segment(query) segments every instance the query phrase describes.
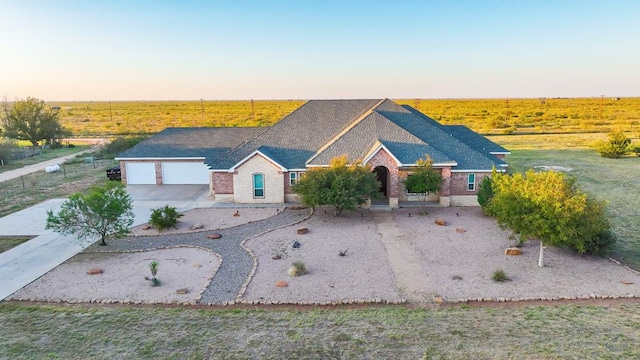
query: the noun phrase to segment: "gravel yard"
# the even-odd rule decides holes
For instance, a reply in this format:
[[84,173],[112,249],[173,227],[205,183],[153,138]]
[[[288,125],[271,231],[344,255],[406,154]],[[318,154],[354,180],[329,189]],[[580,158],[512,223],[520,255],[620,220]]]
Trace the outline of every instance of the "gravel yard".
[[[257,270],[245,294],[244,299],[253,301],[318,302],[328,302],[342,300],[395,300],[400,298],[395,285],[394,276],[390,266],[376,226],[372,219],[371,212],[365,211],[362,218],[360,212],[346,213],[340,217],[333,217],[333,211],[319,208],[311,218],[297,225],[278,230],[248,241],[245,245],[253,251],[258,260]],[[291,277],[287,275],[287,270],[296,260],[304,263],[309,273],[301,276]],[[301,235],[296,232],[300,228],[309,228],[309,233]],[[285,287],[276,287],[275,283],[282,280],[289,284]],[[301,244],[299,248],[291,247],[295,240]],[[339,256],[339,251],[346,251],[346,256]],[[280,255],[281,259],[275,260],[271,258],[276,255]]]
[[[220,263],[216,255],[208,251],[192,248],[176,248],[172,249],[129,253],[80,253],[12,295],[8,299],[28,299],[42,301],[55,301],[60,300],[66,302],[96,300],[113,300],[133,302],[194,302],[197,296],[205,287],[218,268]],[[154,260],[159,262],[157,277],[161,282],[161,286],[153,286],[143,277],[150,276],[149,263]],[[104,273],[90,276],[87,271],[93,268],[100,268]],[[188,294],[177,294],[176,290],[187,288]]]
[[[320,208],[307,220],[290,226],[308,216],[308,211],[241,208],[239,216],[232,216],[236,209],[202,209],[186,212],[179,229],[156,236],[127,238],[110,244],[108,252],[172,246],[205,246],[211,252],[189,247],[131,253],[91,253],[105,248],[93,246],[14,294],[10,298],[55,301],[86,301],[96,299],[153,302],[192,302],[218,271],[203,295],[203,302],[233,301],[240,292],[241,285],[251,279],[241,300],[268,302],[328,302],[344,300],[391,300],[406,299],[414,303],[428,303],[440,298],[449,301],[488,299],[527,299],[600,296],[615,297],[633,294],[640,297],[640,275],[604,258],[576,254],[568,250],[549,247],[545,251],[545,268],[537,267],[538,241],[527,242],[522,248],[523,256],[506,256],[503,251],[514,244],[508,233],[499,229],[493,219],[485,216],[479,208],[430,208],[427,216],[419,215],[419,209],[402,209],[391,211],[358,211],[334,218],[331,209]],[[203,223],[206,229],[221,228],[222,239],[207,240],[205,234],[183,233],[190,223]],[[159,259],[161,287],[151,287],[142,277],[149,274],[148,262]],[[297,277],[287,276],[287,269],[296,261],[302,261],[310,273]],[[496,269],[504,269],[511,281],[495,283],[490,277]],[[244,246],[252,252],[258,264],[255,273],[251,275],[252,257],[240,245],[245,239]],[[94,266],[103,269],[103,274],[90,276],[85,272]],[[175,290],[187,287],[188,295],[177,295]],[[436,225],[435,219],[445,219],[446,226]],[[298,228],[308,228],[308,234],[297,234]],[[288,283],[283,287],[275,286],[280,280]],[[222,256],[222,267],[215,253]],[[338,255],[346,249],[346,256]],[[297,240],[299,248],[292,246]]]

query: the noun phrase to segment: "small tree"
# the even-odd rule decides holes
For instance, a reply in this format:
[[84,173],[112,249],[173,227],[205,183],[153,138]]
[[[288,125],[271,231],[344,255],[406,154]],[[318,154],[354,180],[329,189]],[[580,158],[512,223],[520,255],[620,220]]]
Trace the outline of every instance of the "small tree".
[[518,173],[511,175],[493,172],[492,180],[494,196],[486,207],[487,213],[496,217],[499,225],[504,228],[509,228],[523,239],[540,239],[540,247],[539,266],[544,266],[544,245],[571,247],[580,253],[604,254],[615,241],[615,237],[610,231],[610,225],[605,213],[605,204],[591,198],[577,187],[573,178],[567,178],[565,174],[551,171],[537,173],[529,169],[525,174]]
[[339,216],[344,210],[355,210],[357,206],[363,204],[370,198],[376,198],[380,196],[379,190],[380,184],[370,167],[357,163],[349,165],[345,155],[331,160],[329,168],[317,168],[307,171],[298,184],[294,185],[294,189],[306,206],[312,206],[331,205],[335,207],[335,215]]
[[59,123],[58,118],[58,113],[52,110],[41,100],[29,97],[25,100],[21,100],[16,102],[11,109],[6,109],[2,120],[5,132],[4,136],[21,140],[26,140],[31,142],[33,146],[37,146],[40,141],[50,144],[60,139],[69,134]]
[[427,196],[432,193],[435,193],[439,191],[442,183],[442,177],[440,172],[432,167],[433,161],[428,155],[423,159],[418,160],[416,169],[404,180],[405,188],[411,193],[418,193],[421,204],[421,208],[423,212],[424,210]]
[[51,229],[62,234],[76,235],[81,239],[96,237],[100,237],[100,245],[106,245],[106,238],[115,239],[120,238],[129,233],[129,229],[135,219],[132,210],[132,200],[122,184],[111,182],[104,186],[94,186],[85,193],[76,193],[63,203],[59,212],[55,214],[51,210],[47,212],[46,229]]
[[617,131],[609,134],[608,137],[608,141],[599,141],[594,144],[594,147],[599,154],[603,157],[610,158],[619,158],[629,153],[631,143],[631,139],[626,136],[623,131]]

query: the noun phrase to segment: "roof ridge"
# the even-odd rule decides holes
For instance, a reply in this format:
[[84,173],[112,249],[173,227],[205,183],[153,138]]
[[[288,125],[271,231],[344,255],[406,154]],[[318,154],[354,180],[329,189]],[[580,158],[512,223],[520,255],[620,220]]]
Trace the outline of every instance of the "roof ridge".
[[314,155],[305,162],[307,164],[311,162],[325,150],[328,148],[339,139],[372,113],[373,113],[376,107],[377,107],[386,100],[386,98],[380,100],[373,106],[367,110],[361,115],[353,121],[346,127],[324,145],[318,149]]

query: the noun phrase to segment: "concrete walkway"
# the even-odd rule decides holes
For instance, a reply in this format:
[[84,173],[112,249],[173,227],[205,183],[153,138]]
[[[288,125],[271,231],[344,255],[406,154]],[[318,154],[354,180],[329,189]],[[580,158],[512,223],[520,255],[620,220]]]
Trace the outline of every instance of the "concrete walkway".
[[0,182],[10,180],[21,176],[40,171],[44,171],[46,167],[62,163],[77,156],[94,150],[92,149],[88,149],[80,152],[57,158],[26,166],[21,168],[0,173]]

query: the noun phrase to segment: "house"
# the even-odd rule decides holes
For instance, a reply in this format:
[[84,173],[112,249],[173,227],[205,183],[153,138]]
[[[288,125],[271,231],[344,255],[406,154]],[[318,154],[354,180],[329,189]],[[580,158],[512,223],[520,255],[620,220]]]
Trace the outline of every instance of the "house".
[[390,207],[398,207],[400,202],[417,200],[416,194],[407,193],[403,185],[403,179],[410,175],[418,160],[429,155],[433,161],[433,167],[442,171],[443,183],[440,193],[431,195],[429,200],[436,201],[445,206],[462,206],[477,205],[477,187],[480,181],[495,168],[499,171],[506,171],[505,155],[510,154],[507,150],[464,126],[458,125],[443,125],[409,106],[401,106],[388,99],[371,100],[315,100],[309,101],[274,125],[266,128],[169,128],[118,155],[122,171],[122,179],[128,184],[208,184],[212,196],[216,201],[240,203],[285,203],[299,200],[291,187],[308,170],[315,167],[327,167],[333,157],[346,155],[350,161],[360,161],[371,166],[382,184],[381,191]]

